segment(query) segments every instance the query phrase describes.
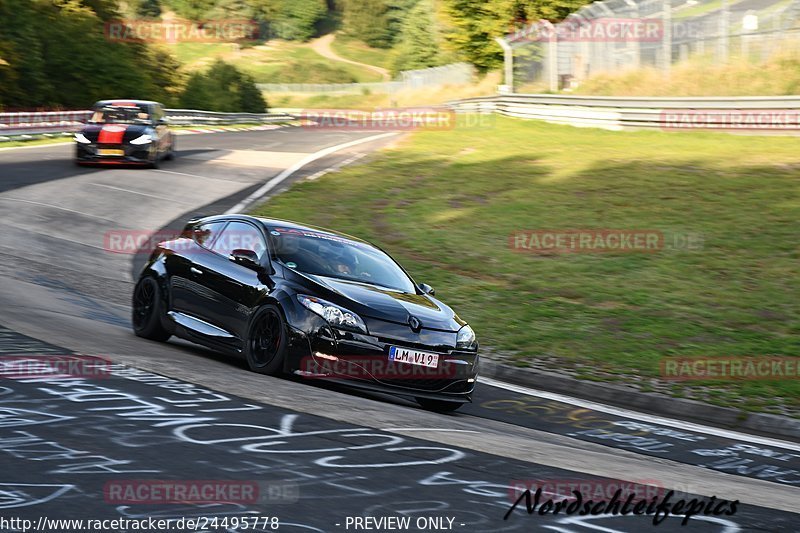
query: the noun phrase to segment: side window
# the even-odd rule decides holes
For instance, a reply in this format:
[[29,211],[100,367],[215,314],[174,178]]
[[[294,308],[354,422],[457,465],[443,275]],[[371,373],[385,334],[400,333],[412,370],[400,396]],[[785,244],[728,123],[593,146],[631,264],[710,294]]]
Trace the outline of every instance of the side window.
[[222,221],[217,222],[207,223],[196,227],[193,232],[193,238],[201,247],[209,248],[223,228],[226,222]]
[[158,119],[162,117],[158,114],[158,106],[151,105],[153,106],[147,106],[146,110],[149,114],[150,122],[153,124],[158,124]]
[[234,249],[245,249],[254,251],[261,260],[266,250],[266,245],[263,237],[261,233],[256,227],[248,223],[235,221],[228,224],[220,236],[213,244],[211,250],[227,257]]

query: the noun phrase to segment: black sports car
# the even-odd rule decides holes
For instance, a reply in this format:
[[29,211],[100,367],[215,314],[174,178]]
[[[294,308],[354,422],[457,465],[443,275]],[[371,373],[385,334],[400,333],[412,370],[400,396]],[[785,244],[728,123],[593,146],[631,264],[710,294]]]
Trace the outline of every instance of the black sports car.
[[91,118],[81,130],[75,133],[77,164],[95,163],[108,164],[137,164],[157,167],[161,159],[170,159],[174,157],[175,137],[168,127],[163,106],[157,102],[133,100],[106,100],[98,102],[93,106]]
[[145,265],[133,293],[132,323],[136,335],[161,342],[174,335],[232,354],[244,354],[252,371],[268,374],[293,373],[307,377],[332,380],[376,391],[414,396],[423,407],[448,412],[471,400],[478,369],[478,344],[472,329],[447,306],[433,296],[435,291],[428,285],[415,283],[408,273],[385,252],[362,240],[329,230],[283,221],[239,215],[223,215],[191,220],[178,238],[158,244]]

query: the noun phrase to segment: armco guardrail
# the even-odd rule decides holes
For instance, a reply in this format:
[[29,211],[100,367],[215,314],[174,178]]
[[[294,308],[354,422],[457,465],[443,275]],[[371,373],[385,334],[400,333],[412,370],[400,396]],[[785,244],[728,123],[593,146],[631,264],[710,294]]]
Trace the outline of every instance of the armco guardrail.
[[6,137],[68,132],[73,131],[91,116],[91,111],[59,111],[57,112],[20,112],[0,113],[0,138]]
[[511,94],[464,99],[448,103],[457,113],[496,113],[517,118],[542,120],[547,122],[586,127],[595,127],[613,130],[636,129],[658,129],[671,131],[697,129],[794,134],[800,133],[800,96],[762,97],[682,97],[659,98],[651,97],[601,97],[562,95]]
[[[55,111],[53,112],[20,112],[0,113],[0,140],[16,137],[66,133],[70,133],[81,127],[86,120],[91,116],[92,111]],[[167,119],[171,125],[185,126],[194,125],[225,125],[251,123],[273,123],[294,120],[293,116],[282,113],[223,113],[199,110],[179,109],[166,109]]]
[[168,120],[171,125],[217,125],[252,123],[266,123],[283,122],[293,120],[293,116],[282,113],[267,113],[263,114],[249,113],[223,113],[197,110],[177,109],[167,109],[166,111]]

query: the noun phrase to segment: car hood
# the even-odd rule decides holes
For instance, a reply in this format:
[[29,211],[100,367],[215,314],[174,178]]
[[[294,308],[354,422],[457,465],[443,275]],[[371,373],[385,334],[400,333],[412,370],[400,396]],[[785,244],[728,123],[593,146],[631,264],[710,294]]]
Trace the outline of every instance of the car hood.
[[[339,298],[330,298],[332,302],[346,307],[364,317],[382,320],[399,324],[407,325],[412,316],[419,320],[423,329],[429,329],[452,332],[458,331],[465,323],[446,305],[428,295],[423,294],[405,293],[368,284],[315,275],[304,274],[303,276],[313,281],[321,287],[335,294]],[[321,297],[328,299],[325,295],[320,294]]]
[[88,124],[79,131],[91,142],[100,142],[112,144],[125,143],[137,138],[144,134],[151,133],[152,129],[150,126],[141,124]]

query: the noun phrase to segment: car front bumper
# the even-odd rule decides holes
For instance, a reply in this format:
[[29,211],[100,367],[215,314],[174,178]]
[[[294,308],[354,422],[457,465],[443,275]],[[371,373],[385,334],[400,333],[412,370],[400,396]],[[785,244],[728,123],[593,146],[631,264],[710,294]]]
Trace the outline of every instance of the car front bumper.
[[[425,330],[415,333],[406,326],[368,321],[368,329],[377,334],[369,335],[334,329],[318,315],[309,313],[300,328],[293,326],[290,337],[290,370],[308,378],[321,379],[368,390],[459,402],[469,402],[477,379],[479,360],[478,352],[462,351],[453,348],[456,333]],[[391,361],[389,355],[392,346],[438,355],[438,365],[434,368]]]
[[[105,145],[76,143],[76,148],[75,157],[77,162],[82,163],[115,164],[148,164],[152,162],[152,148],[148,145],[135,146],[133,145]],[[100,150],[118,150],[123,153],[120,155],[101,155]]]

